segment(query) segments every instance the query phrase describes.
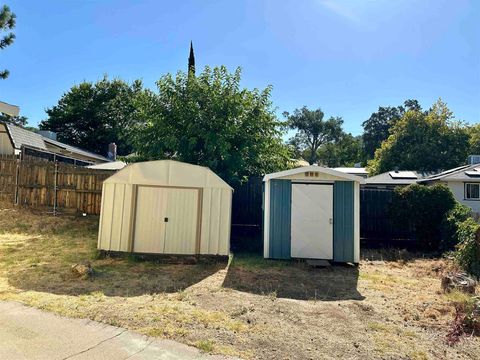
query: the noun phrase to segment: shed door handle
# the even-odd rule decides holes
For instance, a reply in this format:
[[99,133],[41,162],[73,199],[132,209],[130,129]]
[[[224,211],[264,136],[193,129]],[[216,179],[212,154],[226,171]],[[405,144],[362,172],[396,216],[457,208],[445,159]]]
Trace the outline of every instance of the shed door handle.
[[167,218],[166,216],[164,219],[164,222],[168,222],[169,220],[168,216]]
[[329,218],[329,224],[333,224],[333,218]]

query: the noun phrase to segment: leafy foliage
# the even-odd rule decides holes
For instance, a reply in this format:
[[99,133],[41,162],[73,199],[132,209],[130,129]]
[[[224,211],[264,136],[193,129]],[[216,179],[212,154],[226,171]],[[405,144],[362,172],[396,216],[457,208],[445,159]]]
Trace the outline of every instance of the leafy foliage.
[[324,144],[318,149],[318,157],[321,164],[330,167],[353,166],[357,163],[361,163],[363,159],[362,140],[361,136],[354,136],[348,133],[343,133],[337,142]]
[[441,236],[442,224],[446,219],[449,212],[455,207],[456,201],[451,191],[446,185],[440,184],[435,184],[432,186],[426,186],[417,184],[413,184],[405,187],[398,187],[395,189],[390,209],[392,217],[399,225],[411,222],[415,225],[415,229],[418,243],[423,250],[434,251],[439,250]]
[[470,136],[469,141],[469,148],[470,146],[469,154],[476,154],[476,155],[480,154],[480,124],[477,124],[470,126],[467,130]]
[[28,121],[27,117],[23,116],[12,116],[7,114],[1,113],[0,114],[0,121],[2,122],[6,122],[11,123],[15,125],[23,127],[26,126],[26,125]]
[[[5,4],[0,11],[0,32],[8,32],[0,38],[0,50],[4,49],[13,43],[15,38],[15,34],[11,30],[15,29],[16,21],[16,15],[11,12],[10,8]],[[0,79],[6,79],[9,75],[9,70],[2,70],[0,73]]]
[[459,225],[471,217],[472,217],[472,209],[458,202],[455,203],[454,209],[450,210],[443,225],[443,231],[442,242],[440,247],[442,251],[453,250],[455,246],[459,243],[458,233]]
[[407,111],[391,130],[391,134],[388,138],[375,153],[374,159],[370,161],[368,165],[371,173],[376,174],[388,171],[396,167],[403,169],[413,169],[423,171],[434,171],[452,168],[464,163],[469,150],[468,142],[469,138],[466,128],[461,123],[452,121],[453,117],[451,112],[442,101],[438,100],[427,113],[416,111]]
[[324,114],[320,108],[315,110],[310,110],[304,106],[300,109],[295,109],[292,115],[285,111],[284,115],[288,120],[288,126],[292,129],[298,130],[296,134],[289,142],[295,149],[297,154],[301,154],[303,158],[311,164],[317,163],[319,159],[318,150],[322,145],[331,144],[339,140],[343,133],[342,128],[343,120],[339,117],[331,117],[327,120],[324,120]]
[[367,159],[370,159],[374,157],[375,152],[388,137],[392,128],[404,115],[406,111],[422,111],[421,107],[417,100],[406,100],[402,106],[392,107],[379,107],[377,112],[373,113],[368,120],[364,121],[362,125],[364,129],[363,138],[364,149]]
[[287,147],[281,142],[282,124],[276,117],[270,100],[271,88],[269,87],[262,91],[256,90],[240,89],[241,71],[239,67],[234,73],[229,73],[224,66],[211,69],[207,67],[197,76],[189,75],[179,71],[175,77],[169,74],[162,77],[157,83],[158,93],[147,91],[137,98],[137,104],[142,125],[137,128],[136,149],[140,156],[149,159],[163,159],[170,158],[191,163],[207,166],[232,184],[242,182],[249,176],[276,171],[287,167],[290,155]]
[[467,335],[480,336],[480,300],[475,297],[469,297],[467,300],[454,303],[456,315],[451,328],[447,336],[447,343],[452,346],[458,342],[462,335]]
[[454,257],[459,266],[470,274],[480,277],[480,240],[477,236],[480,228],[480,225],[471,218],[469,218],[458,225],[458,229],[457,233],[458,243],[456,247],[456,251],[454,253]]
[[119,154],[127,154],[132,151],[132,135],[136,112],[135,97],[143,91],[141,81],[136,81],[131,85],[121,80],[110,80],[106,77],[96,83],[86,82],[74,86],[62,96],[57,105],[46,110],[48,118],[40,123],[40,129],[57,132],[58,140],[101,154],[105,154],[109,143],[116,142]]

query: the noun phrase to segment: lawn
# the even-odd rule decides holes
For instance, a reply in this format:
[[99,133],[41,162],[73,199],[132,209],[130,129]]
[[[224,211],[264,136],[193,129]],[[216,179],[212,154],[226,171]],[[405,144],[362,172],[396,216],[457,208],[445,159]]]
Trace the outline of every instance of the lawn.
[[[0,300],[15,300],[31,306],[71,317],[87,318],[127,328],[151,336],[168,338],[196,346],[205,351],[261,359],[375,358],[382,359],[477,359],[480,352],[480,338],[465,337],[453,347],[447,345],[445,338],[454,316],[453,303],[466,295],[455,293],[446,296],[441,292],[439,275],[451,265],[444,259],[421,258],[404,252],[392,253],[365,252],[360,267],[336,266],[326,269],[313,269],[300,262],[267,261],[256,255],[240,254],[232,256],[229,262],[189,264],[168,264],[129,258],[99,258],[96,249],[97,220],[92,218],[55,217],[14,209],[0,209]],[[84,260],[90,260],[96,272],[91,279],[79,279],[71,271],[71,265]]]

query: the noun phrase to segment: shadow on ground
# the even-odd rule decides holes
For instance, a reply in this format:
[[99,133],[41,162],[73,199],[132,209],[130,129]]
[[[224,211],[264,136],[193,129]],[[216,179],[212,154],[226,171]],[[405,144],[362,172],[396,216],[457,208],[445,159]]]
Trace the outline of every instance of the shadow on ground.
[[131,297],[159,293],[173,293],[181,291],[209,277],[227,266],[227,262],[203,264],[165,264],[148,261],[133,263],[118,259],[99,260],[93,263],[95,274],[89,279],[82,279],[73,274],[68,266],[61,268],[49,264],[41,265],[11,273],[7,276],[9,284],[19,290],[45,292],[60,295],[70,295],[75,296],[87,294],[94,292],[101,292],[107,296]]
[[251,260],[247,260],[241,255],[238,260],[234,260],[230,266],[223,284],[224,287],[260,295],[268,295],[283,298],[302,300],[332,301],[339,300],[363,300],[364,298],[357,289],[359,270],[357,266],[341,265],[336,265],[326,268],[314,268],[303,262],[264,260],[259,257],[258,262],[252,264]]

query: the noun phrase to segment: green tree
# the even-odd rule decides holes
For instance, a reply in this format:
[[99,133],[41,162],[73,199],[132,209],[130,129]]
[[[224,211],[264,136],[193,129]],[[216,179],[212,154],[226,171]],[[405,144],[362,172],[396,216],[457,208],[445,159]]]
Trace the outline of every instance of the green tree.
[[467,129],[461,122],[454,121],[452,113],[443,102],[439,99],[428,112],[408,110],[391,130],[391,134],[376,152],[373,160],[369,161],[368,165],[370,173],[377,174],[391,170],[395,168],[425,171],[435,171],[452,168],[464,164],[469,150],[469,137]]
[[469,138],[469,154],[471,154],[480,155],[480,124],[477,124],[473,125],[468,128]]
[[27,117],[23,116],[15,116],[7,115],[9,114],[0,113],[0,121],[3,122],[8,122],[18,126],[25,127],[26,125],[28,120]]
[[431,186],[414,184],[404,187],[397,187],[394,192],[393,198],[390,207],[391,217],[397,224],[401,226],[407,223],[411,223],[415,225],[415,229],[417,240],[422,249],[432,251],[439,250],[441,245],[441,233],[443,225],[447,218],[451,210],[455,208],[456,201],[450,189],[444,184],[437,183]]
[[371,114],[370,118],[368,120],[364,121],[362,125],[364,129],[363,140],[364,149],[367,159],[373,159],[375,152],[388,137],[391,129],[396,123],[405,113],[405,111],[422,111],[421,107],[418,101],[409,99],[404,102],[403,106],[391,107],[379,107],[377,112]]
[[295,149],[295,153],[302,155],[303,159],[307,161],[311,164],[317,163],[319,160],[318,150],[323,145],[330,144],[338,141],[343,134],[342,126],[343,122],[342,118],[338,117],[334,117],[324,120],[324,114],[321,109],[311,110],[304,106],[300,109],[295,109],[293,113],[284,112],[289,128],[297,131],[294,137],[289,140],[290,144]]
[[84,82],[73,87],[61,97],[56,105],[46,110],[48,117],[40,123],[40,130],[50,130],[56,132],[59,140],[100,154],[105,154],[109,143],[116,142],[119,154],[129,154],[132,150],[132,135],[136,112],[135,97],[143,91],[141,81],[135,81],[132,85],[118,79],[112,80],[105,77],[103,79],[94,83],[90,82]]
[[[4,49],[13,43],[15,38],[15,34],[10,30],[13,30],[16,24],[16,15],[13,13],[11,11],[7,5],[4,5],[0,11],[0,33],[8,32],[0,38],[0,50]],[[6,79],[9,75],[9,71],[5,69],[5,70],[0,71],[0,79]]]
[[289,153],[281,138],[282,132],[282,122],[277,119],[270,99],[271,86],[262,91],[244,89],[240,88],[241,68],[230,74],[225,66],[212,68],[206,67],[202,73],[194,77],[190,77],[183,72],[178,72],[175,77],[170,74],[163,76],[157,83],[158,93],[148,91],[138,97],[139,118],[142,124],[137,130],[136,147],[138,154],[144,159],[173,159],[209,167],[227,181],[233,184],[241,182],[251,175],[258,175],[286,168],[289,160]]
[[361,136],[354,136],[349,133],[345,133],[340,136],[339,140],[334,143],[323,144],[318,151],[318,156],[321,164],[330,167],[353,166],[357,163],[361,163],[364,158],[362,146],[362,140]]

